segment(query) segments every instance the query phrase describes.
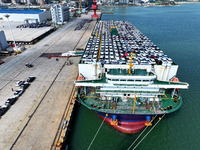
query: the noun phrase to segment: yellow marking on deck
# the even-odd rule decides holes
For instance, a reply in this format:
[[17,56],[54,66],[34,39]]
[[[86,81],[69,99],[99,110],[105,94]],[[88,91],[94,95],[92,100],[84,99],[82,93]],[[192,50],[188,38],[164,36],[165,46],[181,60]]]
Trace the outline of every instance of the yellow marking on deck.
[[95,92],[91,92],[92,96],[94,93]]
[[102,23],[102,28],[100,38],[100,42],[98,55],[97,62],[100,58],[101,47],[102,39],[102,35],[103,29],[103,25]]
[[38,103],[38,101],[44,92],[47,88],[48,87],[50,86],[51,82],[49,85],[49,86],[46,87],[46,89],[45,87],[37,99],[34,103],[31,108],[26,115],[20,124],[12,135],[10,139],[8,141],[3,149],[4,150],[5,150],[8,145],[13,138],[17,132],[18,130],[19,132],[19,129],[22,125],[25,120],[29,115],[29,114],[32,110],[33,108],[36,104],[37,101]]
[[131,59],[129,64],[127,65],[129,65],[129,69],[128,73],[131,74],[131,70],[134,65],[133,63],[132,65],[132,61],[134,60],[132,60],[134,53],[131,53]]
[[97,36],[97,31],[95,31],[95,35],[97,38],[98,34]]
[[133,107],[133,110],[132,112],[134,115],[135,105],[137,97],[136,96],[136,92],[135,94]]

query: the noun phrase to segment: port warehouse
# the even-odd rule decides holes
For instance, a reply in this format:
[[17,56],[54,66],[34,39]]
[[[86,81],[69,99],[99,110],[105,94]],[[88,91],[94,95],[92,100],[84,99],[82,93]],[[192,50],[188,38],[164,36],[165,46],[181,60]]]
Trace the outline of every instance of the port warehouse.
[[51,15],[50,11],[38,10],[22,9],[0,9],[0,16],[1,20],[7,21],[7,17],[6,19],[5,15],[10,15],[9,20],[10,21],[16,21],[23,22],[28,19],[29,21],[29,19],[33,20],[37,20],[38,22],[42,22],[48,19],[51,19]]
[[[20,40],[16,40],[15,42],[16,44],[20,44],[31,45],[36,43],[45,37],[50,34],[57,29],[53,27],[49,27],[48,31],[41,32],[41,33],[34,37],[30,40],[30,37],[27,41],[26,39]],[[8,44],[12,44],[13,42],[13,40],[7,40]]]
[[[13,39],[9,36],[6,34],[10,34],[10,32],[9,27],[7,30],[6,28],[8,19],[4,16],[6,15],[10,15],[9,18],[10,23],[12,27],[13,32],[19,36],[15,36],[15,40],[16,44],[33,44],[35,43],[49,34],[55,30],[55,28],[51,27],[47,27],[39,29],[28,29],[28,28],[21,30],[16,28],[17,23],[22,24],[27,20],[32,21],[28,23],[41,22],[42,22],[48,19],[51,19],[51,15],[50,11],[39,10],[13,9],[0,9],[0,23],[4,24],[5,27],[2,27],[3,31],[4,30],[6,37],[7,40],[9,44],[13,43]],[[28,37],[29,38],[24,38],[24,37]],[[34,34],[30,34],[34,32]],[[31,33],[29,34],[26,33]]]

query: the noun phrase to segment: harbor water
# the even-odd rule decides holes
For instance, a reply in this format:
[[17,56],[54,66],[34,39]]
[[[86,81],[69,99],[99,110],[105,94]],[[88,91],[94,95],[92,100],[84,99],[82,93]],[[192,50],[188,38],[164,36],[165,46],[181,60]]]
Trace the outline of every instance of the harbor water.
[[[114,14],[103,14],[102,20],[117,20],[130,21],[135,26],[166,54],[179,66],[177,75],[180,80],[188,82],[190,86],[188,90],[182,90],[183,103],[181,108],[174,113],[165,116],[142,142],[136,149],[137,150],[196,150],[200,149],[200,145],[199,141],[200,137],[199,130],[200,132],[200,119],[199,114],[200,106],[199,102],[200,98],[200,40],[200,3],[195,4],[180,4],[179,6],[167,7],[110,7],[102,8],[106,11],[114,10]],[[89,146],[99,127],[102,121],[94,112],[80,105],[75,112],[72,126],[72,134],[70,138],[69,149],[72,150],[86,150]],[[118,131],[108,125],[109,124],[104,123],[90,149],[93,150],[127,150],[141,132],[134,134],[125,134]],[[144,135],[153,127],[149,127],[143,135]],[[143,138],[141,137],[136,144],[131,147],[131,149]],[[154,120],[153,125],[158,121],[158,118]]]

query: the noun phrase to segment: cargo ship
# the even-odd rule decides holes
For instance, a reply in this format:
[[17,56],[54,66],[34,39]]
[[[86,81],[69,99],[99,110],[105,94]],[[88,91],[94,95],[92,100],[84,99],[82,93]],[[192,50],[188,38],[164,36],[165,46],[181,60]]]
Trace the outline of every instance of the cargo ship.
[[179,89],[188,89],[189,84],[184,82],[180,82],[176,76],[178,68],[178,65],[170,58],[134,26],[130,22],[122,21],[98,21],[95,26],[92,32],[79,63],[79,75],[77,81],[75,81],[75,86],[77,86],[78,94],[77,96],[79,101],[86,107],[92,110],[109,125],[121,132],[126,133],[135,133],[140,131],[147,126],[151,126],[153,117],[174,112],[180,108],[182,103],[182,99]]

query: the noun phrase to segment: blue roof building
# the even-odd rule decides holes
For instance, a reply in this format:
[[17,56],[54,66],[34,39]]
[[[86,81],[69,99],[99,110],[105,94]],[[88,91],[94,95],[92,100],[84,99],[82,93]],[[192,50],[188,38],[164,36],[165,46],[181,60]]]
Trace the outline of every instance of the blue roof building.
[[2,20],[6,20],[8,19],[4,16],[7,14],[10,16],[9,19],[11,21],[17,21],[24,22],[24,21],[29,19],[38,21],[39,22],[46,21],[44,20],[51,19],[51,13],[48,11],[41,10],[29,9],[0,9],[0,18],[4,19]]

